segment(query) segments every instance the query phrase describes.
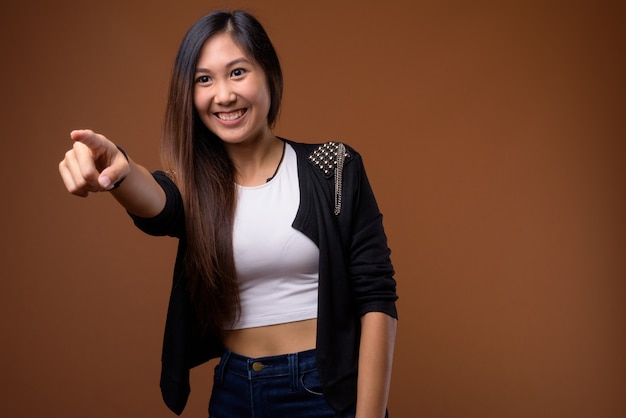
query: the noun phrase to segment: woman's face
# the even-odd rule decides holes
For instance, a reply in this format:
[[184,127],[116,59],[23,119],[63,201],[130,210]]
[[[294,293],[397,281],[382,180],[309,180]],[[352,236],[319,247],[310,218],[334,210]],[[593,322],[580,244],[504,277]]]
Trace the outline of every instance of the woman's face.
[[268,84],[263,70],[245,54],[228,33],[222,33],[213,36],[206,41],[200,52],[194,79],[194,104],[200,118],[205,126],[225,142],[235,144],[258,140],[271,133],[267,120],[271,99]]

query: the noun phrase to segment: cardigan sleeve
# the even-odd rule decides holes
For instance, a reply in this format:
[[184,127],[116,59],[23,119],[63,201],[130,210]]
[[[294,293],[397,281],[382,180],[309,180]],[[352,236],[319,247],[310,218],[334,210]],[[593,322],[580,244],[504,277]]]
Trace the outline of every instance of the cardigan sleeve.
[[157,215],[151,218],[143,218],[129,212],[130,217],[138,228],[149,235],[160,236],[168,235],[173,237],[182,238],[185,229],[184,220],[184,214],[182,198],[179,190],[175,184],[164,171],[154,171],[153,177],[165,192],[166,199],[166,203],[162,211]]
[[355,160],[353,164],[352,177],[344,178],[347,187],[351,183],[354,188],[353,202],[350,213],[345,215],[351,216],[351,229],[349,270],[357,311],[360,316],[370,312],[383,312],[397,319],[397,311],[395,302],[398,298],[396,291],[396,283],[386,235],[383,226],[383,217],[380,212],[360,155],[355,152]]

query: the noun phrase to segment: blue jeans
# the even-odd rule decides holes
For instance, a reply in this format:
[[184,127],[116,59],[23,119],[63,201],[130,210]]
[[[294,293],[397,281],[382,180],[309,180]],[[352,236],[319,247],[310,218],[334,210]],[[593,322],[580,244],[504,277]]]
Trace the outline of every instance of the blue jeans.
[[321,392],[321,388],[314,350],[297,353],[254,359],[242,356],[226,350],[215,369],[213,389],[209,406],[209,418],[354,418],[354,411],[341,416],[330,406]]

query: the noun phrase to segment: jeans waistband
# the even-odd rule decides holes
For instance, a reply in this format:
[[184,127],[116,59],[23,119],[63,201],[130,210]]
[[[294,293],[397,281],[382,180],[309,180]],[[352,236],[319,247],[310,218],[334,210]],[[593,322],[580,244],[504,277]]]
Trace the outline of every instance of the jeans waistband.
[[233,373],[251,380],[279,376],[284,376],[291,375],[295,380],[299,374],[313,370],[317,368],[316,359],[316,349],[301,352],[267,357],[253,358],[247,357],[233,352],[229,350],[225,350],[223,354],[217,371],[220,381],[223,377],[224,373]]

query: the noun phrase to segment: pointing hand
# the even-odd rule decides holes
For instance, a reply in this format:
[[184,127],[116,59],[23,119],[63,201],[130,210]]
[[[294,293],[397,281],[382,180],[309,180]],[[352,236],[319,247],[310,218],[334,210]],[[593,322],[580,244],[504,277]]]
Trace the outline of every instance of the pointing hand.
[[130,173],[130,166],[127,159],[117,146],[105,137],[90,130],[75,130],[69,134],[74,142],[72,149],[66,152],[65,157],[59,164],[59,172],[68,191],[76,196],[87,197],[90,192],[99,192],[112,190],[115,184],[125,178]]

